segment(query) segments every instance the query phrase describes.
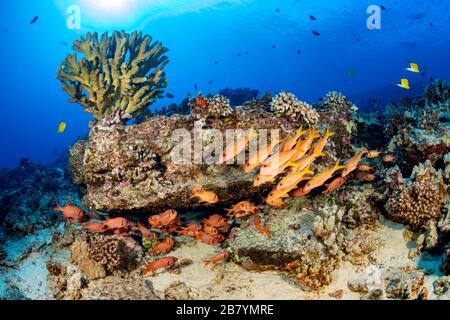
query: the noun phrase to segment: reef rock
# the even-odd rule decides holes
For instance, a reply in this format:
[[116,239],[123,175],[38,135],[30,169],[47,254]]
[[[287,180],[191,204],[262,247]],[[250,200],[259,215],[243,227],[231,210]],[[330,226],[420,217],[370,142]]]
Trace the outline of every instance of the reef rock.
[[110,274],[120,275],[122,271],[129,271],[137,266],[136,253],[130,250],[122,240],[111,236],[97,235],[83,236],[82,234],[73,244],[71,250],[71,256],[72,262],[80,268],[81,273],[85,275],[91,280],[103,278]]
[[424,275],[423,271],[415,270],[411,270],[407,268],[393,268],[395,269],[388,270],[384,280],[385,284],[385,289],[387,297],[393,299],[415,299],[418,295],[420,290],[423,285],[424,281]]
[[214,140],[214,135],[205,129],[217,129],[224,133],[227,128],[252,128],[277,129],[281,127],[280,123],[271,113],[260,110],[251,112],[234,111],[226,125],[221,119],[209,118],[198,120],[193,116],[152,117],[140,124],[127,126],[118,125],[110,127],[96,126],[91,130],[88,140],[78,142],[71,150],[70,165],[75,182],[86,186],[86,194],[83,199],[85,206],[102,211],[143,211],[166,208],[190,208],[198,206],[190,197],[193,188],[202,187],[217,194],[222,204],[258,194],[260,190],[253,187],[254,173],[247,174],[238,166],[188,163],[182,164],[173,162],[172,151],[180,139],[172,139],[172,133],[178,129],[185,130],[194,139],[194,135],[202,133],[200,141],[206,146]]
[[0,220],[9,234],[26,234],[55,225],[58,221],[58,215],[52,210],[56,205],[56,201],[65,202],[68,197],[77,198],[77,188],[71,181],[69,174],[62,168],[35,164],[28,159],[25,158],[20,161],[20,165],[16,168],[8,170],[6,169],[0,171]]
[[229,246],[234,255],[235,260],[249,270],[286,270],[304,288],[314,290],[329,284],[332,279],[332,272],[339,266],[339,258],[340,244],[344,243],[342,231],[343,227],[341,222],[344,210],[336,206],[324,206],[314,209],[308,204],[301,201],[292,201],[289,208],[278,210],[268,209],[265,213],[266,220],[264,224],[270,225],[270,238],[258,232],[255,227],[251,226],[239,229],[235,234],[235,238],[229,241]]
[[[442,172],[435,170],[429,161],[415,167],[409,180],[403,180],[400,176],[400,180],[404,182],[394,188],[386,205],[388,215],[395,221],[409,225],[414,229],[419,229],[427,225],[431,221],[437,221],[441,218],[445,199],[447,192],[447,188],[443,181]],[[390,179],[392,186],[397,185],[391,181],[396,179]]]

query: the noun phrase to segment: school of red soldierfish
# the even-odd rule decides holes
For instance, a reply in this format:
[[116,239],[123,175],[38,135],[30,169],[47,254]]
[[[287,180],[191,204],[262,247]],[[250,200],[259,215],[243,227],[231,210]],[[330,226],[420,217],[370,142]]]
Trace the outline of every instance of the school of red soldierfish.
[[[318,173],[314,173],[310,168],[316,159],[325,155],[323,151],[330,137],[335,135],[327,129],[324,135],[320,136],[316,129],[300,130],[283,140],[278,139],[273,141],[265,148],[257,152],[244,166],[244,171],[249,172],[260,169],[254,180],[254,186],[259,186],[265,183],[279,181],[265,199],[268,205],[275,208],[283,208],[288,205],[283,199],[290,197],[301,197],[305,196],[315,189],[323,186],[327,187],[321,194],[326,195],[344,185],[350,177],[360,180],[369,182],[378,178],[372,173],[374,169],[370,164],[361,163],[363,158],[377,158],[383,153],[378,150],[369,151],[365,150],[358,151],[354,156],[346,161],[345,165],[340,165],[339,160],[332,168],[327,168]],[[176,233],[180,236],[192,237],[208,245],[219,246],[226,238],[235,219],[242,220],[253,217],[252,223],[258,232],[270,237],[269,226],[262,226],[259,207],[248,201],[241,201],[226,211],[226,216],[214,213],[197,224],[188,224],[181,226],[177,211],[172,209],[148,217],[148,227],[140,221],[135,223],[123,217],[109,218],[102,222],[87,222],[90,216],[99,219],[101,215],[89,213],[87,216],[82,209],[71,203],[70,199],[63,208],[59,204],[53,209],[62,213],[62,219],[73,224],[82,223],[82,229],[90,233],[111,233],[122,236],[137,234],[148,240],[156,240],[153,248],[147,252],[151,255],[161,255],[169,253],[177,241],[170,235]],[[257,136],[253,131],[249,132],[231,146],[227,146],[218,163],[224,163],[233,158],[246,149],[248,143]],[[149,263],[143,272],[144,275],[155,270],[174,268],[179,260],[175,257],[165,257]],[[213,192],[200,188],[193,189],[191,199],[196,198],[200,204],[215,204],[219,203],[219,197]],[[205,265],[210,264],[214,265],[227,260],[230,253],[226,250],[211,258],[203,261]],[[385,162],[393,162],[397,159],[392,155],[386,155],[381,159]],[[285,269],[289,270],[294,265],[287,265]]]

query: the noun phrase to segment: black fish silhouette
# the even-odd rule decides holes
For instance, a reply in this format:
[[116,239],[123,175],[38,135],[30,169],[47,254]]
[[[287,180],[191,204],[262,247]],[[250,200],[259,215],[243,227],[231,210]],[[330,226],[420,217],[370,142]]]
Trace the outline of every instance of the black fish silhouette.
[[167,92],[166,97],[171,99],[175,97],[173,94],[169,93],[168,94]]
[[319,36],[322,34],[320,32],[313,30],[312,32],[314,36]]
[[379,7],[384,11],[388,10],[382,5]]
[[30,24],[34,24],[38,21],[39,17],[40,16],[35,16],[30,22]]
[[301,54],[301,50],[299,48],[297,51],[298,56],[299,55]]
[[317,19],[315,16],[311,15],[309,17],[311,20],[316,21]]

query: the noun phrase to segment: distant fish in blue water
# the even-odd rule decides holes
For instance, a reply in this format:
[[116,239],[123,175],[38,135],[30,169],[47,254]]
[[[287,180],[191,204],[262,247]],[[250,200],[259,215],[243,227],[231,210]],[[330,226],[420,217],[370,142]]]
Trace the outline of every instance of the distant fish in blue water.
[[410,48],[415,49],[418,47],[417,43],[409,41],[401,41],[401,43],[402,45]]
[[380,8],[384,11],[386,11],[387,10],[385,6],[381,5]]
[[429,22],[429,25],[432,27],[434,27],[434,24],[431,22]]
[[359,37],[358,39],[357,37],[356,40],[359,44],[360,40]]
[[417,13],[412,19],[412,21],[418,20],[422,20],[427,16],[423,13]]
[[309,18],[314,21],[318,20],[317,19],[315,16],[311,15],[309,15]]
[[315,30],[312,31],[312,32],[314,36],[320,36],[321,34],[321,33]]
[[68,44],[68,43],[64,41],[60,41],[59,44],[65,46],[69,45]]
[[276,45],[274,45],[273,44],[272,49],[276,49]]
[[190,97],[192,96],[191,92],[187,92],[186,94],[189,98]]
[[244,54],[244,55],[248,55],[249,52],[247,50]]
[[276,10],[275,8],[275,12],[279,13],[281,11],[278,7]]
[[194,84],[194,87],[197,92],[198,89],[198,85],[196,84]]
[[240,53],[238,53],[237,56],[239,57],[243,54]]
[[356,72],[352,69],[351,68],[348,72],[349,75],[353,77],[354,76],[356,75]]
[[218,64],[219,64],[219,61],[217,60],[213,63]]
[[40,16],[35,16],[30,22],[30,24],[34,24],[38,21],[39,17]]
[[300,55],[301,54],[301,50],[299,48],[297,51],[297,55]]
[[210,79],[209,84],[212,85],[214,81],[212,79],[211,81]]
[[167,93],[166,96],[167,98],[171,99],[175,97],[173,94],[169,93]]

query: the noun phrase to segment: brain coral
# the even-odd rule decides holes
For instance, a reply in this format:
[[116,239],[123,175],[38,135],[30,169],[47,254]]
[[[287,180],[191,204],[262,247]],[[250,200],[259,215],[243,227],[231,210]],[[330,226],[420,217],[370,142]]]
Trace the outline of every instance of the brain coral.
[[[138,115],[144,111],[158,98],[162,97],[163,90],[167,85],[164,69],[168,62],[168,58],[164,55],[168,50],[159,42],[153,42],[150,36],[135,32],[131,34],[120,32],[114,32],[111,37],[105,32],[99,40],[97,33],[88,33],[86,37],[74,42],[73,49],[76,53],[67,55],[58,71],[57,78],[61,81],[63,89],[72,97],[70,102],[76,102],[80,104],[98,120],[112,119],[122,121]],[[82,54],[82,58],[78,60],[77,53]]]
[[409,225],[415,230],[425,227],[430,220],[436,221],[440,219],[442,215],[442,210],[447,192],[446,187],[443,181],[442,172],[435,170],[429,161],[424,162],[426,163],[415,166],[409,180],[405,181],[394,190],[387,203],[386,208],[390,217],[399,222]]
[[312,106],[305,102],[300,101],[295,95],[289,92],[281,92],[273,98],[270,105],[271,111],[275,113],[276,116],[280,117],[284,117],[289,119],[298,124],[298,126],[312,126],[316,124],[319,120],[319,116],[316,110]]

